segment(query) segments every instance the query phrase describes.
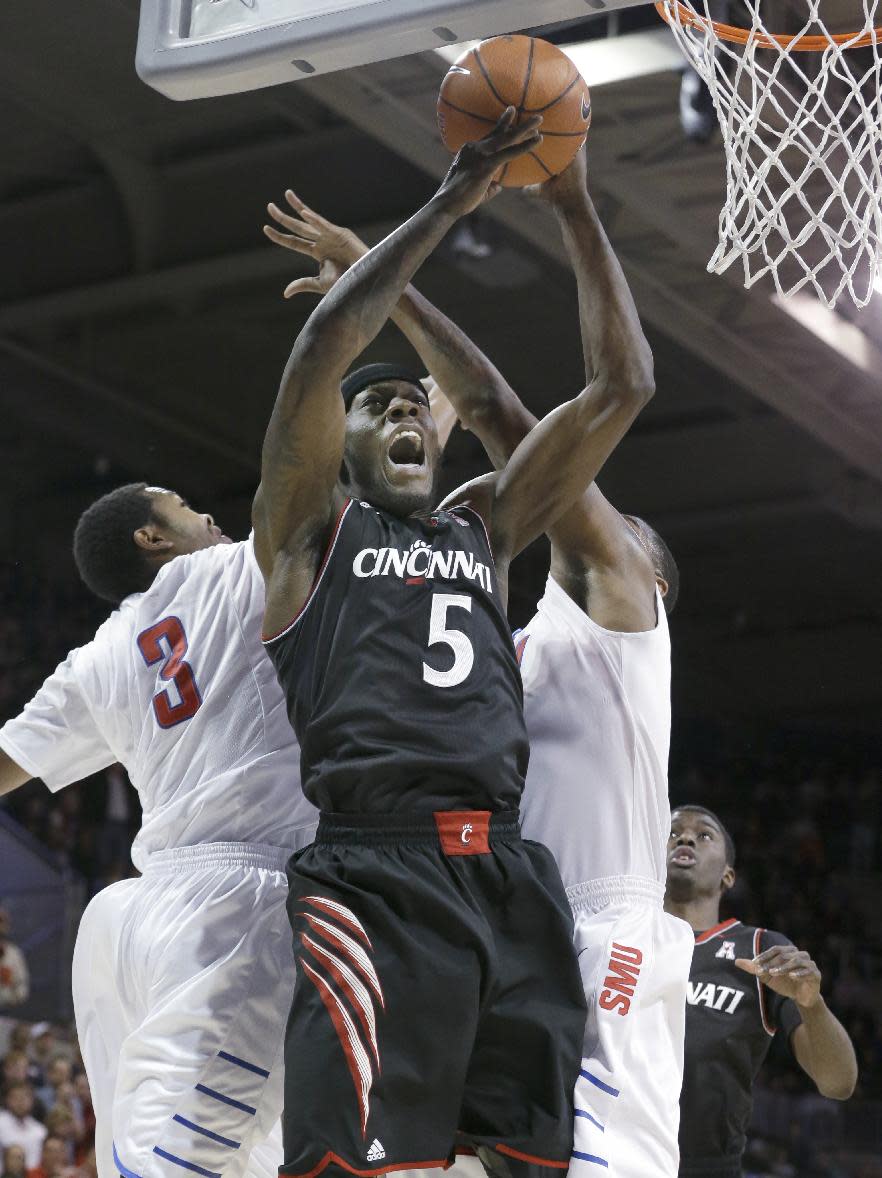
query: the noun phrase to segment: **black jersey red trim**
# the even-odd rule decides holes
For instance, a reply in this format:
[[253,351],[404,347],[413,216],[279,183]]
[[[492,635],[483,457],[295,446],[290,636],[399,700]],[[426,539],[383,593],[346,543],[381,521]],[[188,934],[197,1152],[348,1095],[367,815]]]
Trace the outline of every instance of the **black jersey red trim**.
[[[765,995],[765,988],[760,978],[757,975],[756,979],[759,1001],[759,1006],[762,1022],[764,1029],[769,1036],[772,1037],[776,1034],[776,1028],[770,1024],[768,1017],[766,1000]],[[761,928],[756,928],[754,932],[753,943],[753,950],[754,958],[756,958],[762,950],[762,934],[765,930]]]
[[695,936],[695,945],[701,944],[720,935],[726,931],[741,923],[738,919],[732,918],[718,924],[707,930]]

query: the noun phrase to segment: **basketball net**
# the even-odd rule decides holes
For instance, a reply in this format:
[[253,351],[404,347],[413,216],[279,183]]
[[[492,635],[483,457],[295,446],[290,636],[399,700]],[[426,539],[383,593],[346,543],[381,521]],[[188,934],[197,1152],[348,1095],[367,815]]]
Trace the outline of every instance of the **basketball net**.
[[859,308],[866,305],[873,294],[874,280],[882,274],[882,27],[882,0],[860,0],[864,24],[854,33],[834,34],[825,25],[820,9],[831,10],[830,0],[802,0],[798,10],[807,14],[798,33],[775,34],[763,25],[763,0],[740,0],[729,7],[743,19],[744,28],[713,20],[717,0],[662,0],[655,6],[670,26],[684,54],[710,89],[725,146],[727,192],[719,223],[719,243],[707,270],[721,274],[740,258],[747,288],[768,274],[783,297],[811,287],[829,308],[845,290]]

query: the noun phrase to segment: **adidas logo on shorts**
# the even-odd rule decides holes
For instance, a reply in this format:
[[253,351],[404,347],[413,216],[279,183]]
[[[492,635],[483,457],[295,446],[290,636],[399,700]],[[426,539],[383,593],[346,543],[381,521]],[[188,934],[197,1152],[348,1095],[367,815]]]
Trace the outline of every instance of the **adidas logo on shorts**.
[[371,1162],[380,1160],[385,1158],[386,1154],[385,1150],[381,1142],[375,1138],[372,1143],[366,1155],[367,1161]]

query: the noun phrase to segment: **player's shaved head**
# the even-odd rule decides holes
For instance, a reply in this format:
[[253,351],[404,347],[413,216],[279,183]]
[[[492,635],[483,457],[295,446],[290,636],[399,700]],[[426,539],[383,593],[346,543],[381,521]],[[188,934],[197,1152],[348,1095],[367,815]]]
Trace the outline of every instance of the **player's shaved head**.
[[639,517],[629,515],[625,517],[636,530],[653,561],[656,577],[666,582],[667,588],[663,598],[666,614],[670,615],[675,607],[679,593],[680,576],[678,566],[667,544],[656,530],[644,520]]
[[153,497],[144,481],[121,486],[99,498],[82,513],[76,526],[73,543],[73,554],[80,576],[89,589],[99,597],[117,605],[129,594],[146,590],[153,580],[156,571],[133,541],[133,532],[156,519]]

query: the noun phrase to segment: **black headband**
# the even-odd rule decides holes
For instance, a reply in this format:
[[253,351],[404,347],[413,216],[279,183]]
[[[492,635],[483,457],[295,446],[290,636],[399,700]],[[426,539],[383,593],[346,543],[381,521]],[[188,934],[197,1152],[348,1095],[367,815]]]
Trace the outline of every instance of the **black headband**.
[[394,364],[375,363],[364,366],[347,375],[340,386],[347,412],[356,396],[367,387],[390,381],[402,381],[415,386],[425,394],[424,388],[419,377],[406,367]]

